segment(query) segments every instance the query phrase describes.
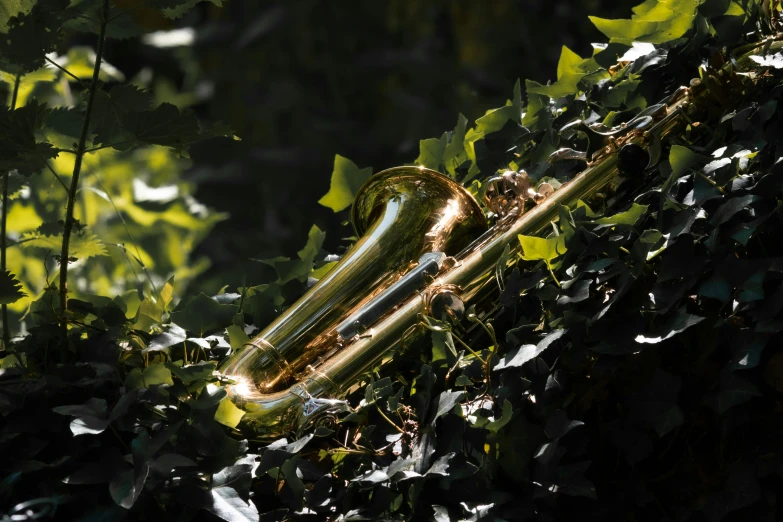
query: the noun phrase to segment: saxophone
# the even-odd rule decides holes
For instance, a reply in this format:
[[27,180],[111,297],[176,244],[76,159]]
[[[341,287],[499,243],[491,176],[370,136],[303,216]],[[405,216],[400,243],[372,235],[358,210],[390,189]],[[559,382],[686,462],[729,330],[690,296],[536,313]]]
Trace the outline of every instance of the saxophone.
[[398,348],[422,333],[422,315],[458,322],[465,315],[465,306],[496,288],[496,266],[500,260],[511,266],[522,249],[517,235],[544,235],[558,219],[560,206],[572,207],[600,191],[619,176],[648,167],[651,144],[682,132],[685,126],[704,117],[717,98],[716,91],[736,93],[738,98],[753,85],[746,73],[763,69],[758,56],[783,50],[783,44],[777,35],[751,46],[704,80],[694,79],[657,104],[649,106],[624,125],[604,131],[578,121],[568,125],[589,135],[591,145],[586,153],[563,148],[550,155],[549,162],[577,159],[586,162],[586,168],[556,190],[548,183],[535,184],[524,171],[507,171],[487,181],[480,205],[473,195],[454,180],[433,170],[411,166],[397,167],[375,174],[359,191],[351,209],[351,221],[359,239],[330,271],[284,313],[224,362],[218,371],[229,380],[229,396],[245,413],[241,423],[259,437],[269,439],[313,424],[321,415],[350,409],[342,399],[373,368],[391,358]]

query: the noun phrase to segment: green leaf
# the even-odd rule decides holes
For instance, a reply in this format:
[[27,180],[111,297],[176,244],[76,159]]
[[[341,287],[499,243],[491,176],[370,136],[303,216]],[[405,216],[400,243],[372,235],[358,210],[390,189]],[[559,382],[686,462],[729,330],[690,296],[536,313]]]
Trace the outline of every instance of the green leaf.
[[47,161],[57,156],[57,152],[51,144],[36,142],[35,134],[42,126],[49,112],[45,105],[39,105],[36,100],[12,111],[7,107],[0,107],[0,171],[7,171],[16,170],[23,175],[29,175],[37,172],[44,168]]
[[420,153],[415,162],[418,165],[434,170],[439,170],[441,165],[443,156],[447,146],[447,133],[444,133],[440,139],[431,138],[420,141]]
[[[165,350],[184,341],[187,337],[185,330],[177,325],[172,323],[164,327],[164,331],[155,336],[150,342],[148,346],[141,352],[144,353]],[[154,310],[162,315],[162,307],[157,306],[155,302]],[[150,310],[145,310],[145,312],[150,312]],[[139,328],[143,329],[147,328]]]
[[372,173],[372,169],[368,167],[360,170],[353,162],[339,155],[336,155],[328,193],[319,200],[318,203],[333,210],[335,213],[343,210],[352,204],[353,200],[359,189],[370,177]]
[[647,212],[648,206],[635,203],[634,202],[629,210],[610,216],[597,219],[593,221],[595,224],[603,226],[615,226],[620,225],[633,226]]
[[241,498],[235,489],[227,486],[222,486],[209,489],[210,501],[204,508],[218,517],[228,522],[255,522],[259,520],[259,513],[253,501],[247,502]]
[[137,470],[131,469],[126,470],[119,473],[112,479],[109,485],[109,490],[113,500],[120,506],[126,509],[130,509],[135,503],[142,492],[148,475],[150,466],[147,462],[143,462]]
[[222,7],[222,0],[156,0],[156,7],[160,8],[165,16],[170,19],[176,19],[180,18],[189,12],[198,4],[207,1],[218,7]]
[[668,321],[658,328],[658,333],[647,336],[641,334],[636,337],[635,342],[640,343],[653,344],[658,343],[670,338],[691,327],[703,321],[706,318],[689,314],[679,309]]
[[465,139],[468,121],[466,117],[459,113],[457,124],[451,135],[450,140],[444,151],[442,159],[442,163],[448,172],[453,178],[456,174],[456,168],[469,158],[465,148]]
[[107,404],[105,400],[100,398],[93,398],[82,404],[63,406],[52,408],[52,411],[62,415],[67,415],[75,417],[70,424],[70,429],[74,436],[86,434],[91,435],[101,434],[108,427],[109,423],[107,416]]
[[669,162],[672,170],[672,174],[676,179],[683,175],[692,165],[700,159],[700,156],[686,147],[678,145],[673,145],[670,150],[669,158]]
[[235,324],[233,324],[227,327],[227,331],[229,338],[229,342],[233,350],[239,349],[250,341],[249,336],[245,332],[243,328]]
[[526,84],[526,90],[528,95],[533,94],[544,95],[556,99],[569,95],[577,94],[579,90],[577,86],[579,82],[589,71],[583,70],[583,66],[589,63],[593,64],[594,68],[598,68],[598,65],[591,59],[584,59],[572,51],[568,47],[564,46],[562,48],[557,70],[557,82],[545,86],[529,80]]
[[750,56],[750,59],[755,62],[764,67],[772,67],[776,69],[780,69],[783,68],[783,53],[774,53],[774,54],[763,56],[754,55]]
[[148,296],[140,303],[132,328],[138,330],[147,331],[154,326],[162,324],[165,311],[163,303],[159,300],[155,300],[152,296]]
[[325,238],[325,232],[321,231],[317,226],[313,225],[310,230],[308,236],[308,240],[304,248],[298,252],[299,260],[280,257],[258,261],[273,267],[276,271],[278,275],[277,285],[282,285],[295,279],[305,281],[310,274],[312,270],[315,258],[320,250]]
[[0,38],[0,56],[6,61],[13,65],[13,72],[26,71],[32,71],[43,66],[45,55],[55,50],[60,41],[62,25],[66,17],[66,10],[70,0],[40,0],[33,5],[31,9],[25,10],[29,3],[13,0],[7,12],[16,7],[22,7],[23,11],[9,18],[3,23],[3,13],[0,11],[0,21],[3,34]]
[[521,258],[525,260],[543,260],[548,262],[565,253],[566,252],[565,241],[565,236],[562,235],[546,239],[533,236],[518,235],[523,251]]
[[232,304],[222,304],[202,293],[171,313],[171,317],[173,321],[187,330],[203,337],[205,333],[224,328],[232,323],[232,319],[239,309],[238,305]]
[[[89,33],[96,35],[100,33],[101,25],[103,0],[73,0],[67,12],[63,26],[67,31]],[[134,18],[135,10],[124,5],[120,6],[110,1],[108,17],[111,21],[106,28],[106,38],[111,39],[125,39],[137,37],[143,33],[143,29],[135,23]]]
[[153,363],[142,371],[142,378],[144,387],[149,387],[153,385],[163,385],[161,384],[173,385],[171,374],[171,372],[165,363]]
[[561,49],[561,53],[557,67],[557,79],[560,80],[565,74],[581,72],[579,66],[585,61],[578,54],[568,48],[567,46],[563,45]]
[[510,120],[519,123],[522,117],[521,86],[519,79],[514,85],[513,96],[513,100],[509,100],[505,106],[488,111],[485,115],[476,120],[476,130],[480,133],[484,135],[499,131]]
[[22,286],[20,282],[8,271],[0,272],[0,304],[10,304],[15,302],[19,299],[27,295],[21,290]]
[[596,28],[610,38],[610,41],[630,45],[635,41],[662,44],[684,36],[691,28],[696,17],[698,4],[690,0],[661,0],[654,2],[648,2],[634,8],[634,14],[631,20],[611,20],[590,16],[589,18]]
[[0,3],[0,33],[7,33],[9,29],[9,21],[12,17],[29,13],[37,2],[34,0],[5,0]]
[[245,413],[244,411],[236,407],[230,399],[224,397],[220,402],[216,411],[214,418],[219,423],[234,429],[238,425]]
[[[72,234],[70,242],[70,256],[83,259],[108,255],[105,244],[92,232],[84,231],[83,232]],[[45,250],[59,251],[62,245],[62,234],[58,235],[48,235],[40,236],[23,244],[24,248],[37,248]]]
[[176,364],[182,362],[177,360],[177,363],[166,363],[166,367],[180,380],[187,385],[198,380],[205,380],[211,378],[217,366],[217,363],[213,361],[203,361],[195,364],[184,366]]
[[513,408],[511,403],[505,398],[502,408],[502,414],[500,418],[490,422],[483,427],[491,433],[496,433],[502,428],[509,423],[513,415]]

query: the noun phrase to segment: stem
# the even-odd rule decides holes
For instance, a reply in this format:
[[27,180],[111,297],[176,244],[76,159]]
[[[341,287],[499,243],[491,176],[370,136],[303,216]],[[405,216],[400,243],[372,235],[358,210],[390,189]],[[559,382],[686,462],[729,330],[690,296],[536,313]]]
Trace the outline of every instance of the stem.
[[[6,254],[7,244],[6,232],[7,226],[8,200],[8,181],[9,171],[4,171],[3,176],[2,207],[2,215],[0,219],[0,271],[5,273],[7,266],[7,258]],[[10,345],[10,330],[9,326],[7,304],[2,304],[1,311],[0,310],[3,327],[2,341],[4,350],[8,349]],[[15,110],[20,82],[21,74],[18,73],[15,79],[11,102],[11,111]]]
[[107,23],[107,15],[109,7],[109,0],[103,0],[102,11],[102,18],[97,46],[94,70],[89,91],[89,96],[80,137],[75,155],[74,169],[69,190],[63,233],[63,237],[60,261],[60,311],[62,315],[61,327],[64,341],[63,348],[63,356],[67,351],[67,333],[68,329],[67,310],[67,287],[70,239],[74,223],[73,214],[82,162],[85,152],[91,114],[98,85],[100,68],[104,47]]
[[46,162],[45,165],[47,168],[54,176],[57,180],[65,189],[68,194],[69,192],[69,188],[56,172],[49,164],[50,163]]
[[89,88],[82,80],[66,69],[58,64],[54,61],[47,57],[45,57],[46,61],[48,62],[66,74],[74,79],[81,84],[84,88]]

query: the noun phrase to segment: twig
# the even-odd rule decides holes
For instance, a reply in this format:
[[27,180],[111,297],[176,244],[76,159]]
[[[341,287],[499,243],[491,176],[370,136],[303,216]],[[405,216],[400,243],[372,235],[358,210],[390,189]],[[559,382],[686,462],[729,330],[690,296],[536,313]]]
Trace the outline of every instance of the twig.
[[103,0],[102,13],[102,18],[96,53],[95,64],[89,91],[89,95],[80,137],[76,151],[73,175],[71,180],[64,224],[62,246],[60,260],[60,306],[63,317],[61,324],[63,343],[63,360],[67,352],[67,334],[68,330],[67,309],[67,287],[70,240],[74,222],[73,215],[83,157],[85,153],[91,115],[98,86],[100,69],[105,41],[107,22],[107,14],[109,7],[109,0]]
[[[7,250],[6,238],[8,206],[8,183],[9,171],[4,171],[3,176],[2,209],[2,216],[0,220],[0,271],[6,273],[7,263],[6,248]],[[3,328],[3,349],[8,350],[10,343],[10,330],[9,326],[7,304],[3,303],[1,309]],[[11,111],[15,109],[18,96],[21,74],[17,73],[15,80],[11,102]],[[16,355],[17,360],[22,363],[20,357]]]
[[53,65],[60,70],[69,76],[73,78],[78,82],[86,89],[90,89],[90,87],[82,80],[66,69],[57,63],[53,60],[45,56],[46,61]]
[[49,164],[48,161],[44,164],[50,172],[54,175],[57,180],[65,189],[68,194],[69,192],[69,187]]

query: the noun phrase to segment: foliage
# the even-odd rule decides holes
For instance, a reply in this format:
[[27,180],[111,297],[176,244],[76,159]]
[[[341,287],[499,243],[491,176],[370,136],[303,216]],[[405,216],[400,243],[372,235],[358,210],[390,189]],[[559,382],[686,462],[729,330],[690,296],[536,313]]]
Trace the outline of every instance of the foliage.
[[[428,318],[430,334],[375,371],[347,398],[353,412],[269,444],[241,431],[242,412],[229,401],[216,365],[329,268],[321,231],[314,226],[297,259],[265,259],[278,275],[276,281],[210,297],[203,294],[174,303],[171,280],[137,304],[109,289],[72,295],[68,305],[70,351],[61,361],[53,356],[61,342],[57,301],[50,292],[37,293],[29,311],[36,324],[1,358],[0,393],[2,464],[1,506],[7,513],[17,502],[40,497],[57,509],[57,519],[157,519],[175,512],[181,519],[506,520],[776,520],[782,481],[780,401],[783,388],[781,260],[783,165],[778,151],[780,77],[773,57],[762,74],[753,74],[754,90],[734,100],[713,93],[709,119],[693,122],[673,140],[652,140],[650,168],[637,165],[599,195],[561,211],[557,229],[547,238],[520,236],[523,253],[498,265],[497,307],[469,311],[464,325],[452,327]],[[555,83],[545,86],[528,80],[526,98],[519,85],[506,105],[479,118],[472,128],[460,117],[455,131],[422,142],[418,162],[440,169],[477,192],[498,169],[525,168],[532,178],[559,187],[585,167],[578,158],[550,163],[546,159],[559,147],[596,151],[598,134],[574,130],[577,119],[618,126],[696,76],[720,94],[714,74],[724,47],[753,43],[777,28],[778,4],[770,11],[755,2],[649,0],[636,8],[631,22],[595,21],[611,40],[585,59],[564,48]],[[189,115],[171,115],[160,133],[156,115],[172,109],[154,107],[136,90],[118,86],[97,96],[96,113],[107,143],[120,143],[118,151],[102,150],[87,167],[104,169],[162,151],[154,147],[128,152],[123,147],[153,142],[180,152],[196,134]],[[342,157],[335,162],[331,195],[323,204],[339,209],[367,174]],[[33,98],[5,118],[15,127],[46,125],[51,113]],[[33,171],[51,150],[35,138],[8,160]],[[125,209],[134,220],[166,221],[158,213]],[[6,275],[2,299],[12,299],[19,285]],[[38,224],[34,244],[57,228]],[[183,205],[171,224],[194,220]],[[103,252],[87,239],[82,256]],[[145,184],[147,194],[164,197]]]

